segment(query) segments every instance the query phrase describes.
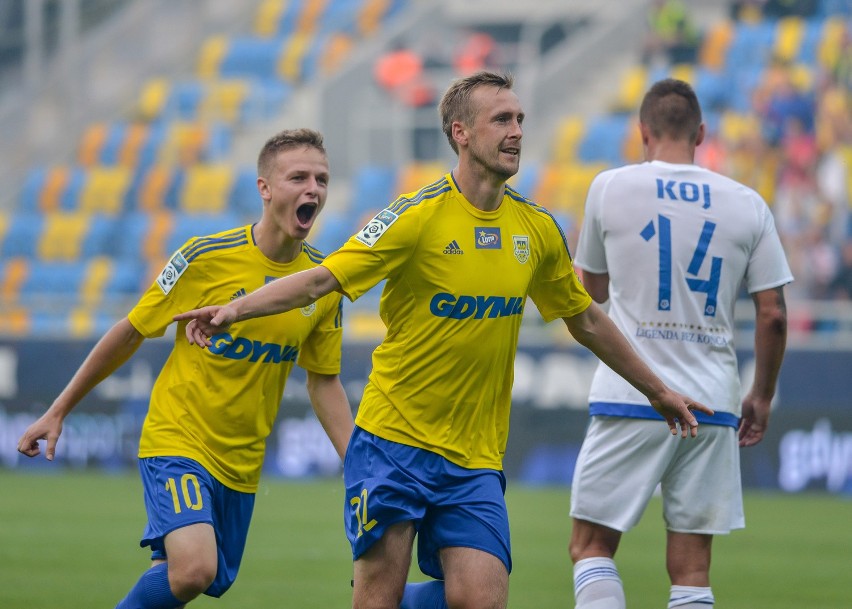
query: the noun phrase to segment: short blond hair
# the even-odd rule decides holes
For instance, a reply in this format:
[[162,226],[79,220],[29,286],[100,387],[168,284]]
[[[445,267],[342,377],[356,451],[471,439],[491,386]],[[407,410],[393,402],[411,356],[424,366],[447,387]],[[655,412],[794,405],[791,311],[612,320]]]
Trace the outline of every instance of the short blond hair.
[[457,121],[469,125],[474,122],[476,110],[471,102],[472,91],[481,86],[492,86],[501,89],[512,89],[514,80],[512,75],[508,73],[498,73],[486,71],[480,71],[469,76],[455,80],[443,95],[439,105],[439,112],[442,124],[442,129],[445,134],[452,149],[458,154],[458,147],[452,136],[452,124]]

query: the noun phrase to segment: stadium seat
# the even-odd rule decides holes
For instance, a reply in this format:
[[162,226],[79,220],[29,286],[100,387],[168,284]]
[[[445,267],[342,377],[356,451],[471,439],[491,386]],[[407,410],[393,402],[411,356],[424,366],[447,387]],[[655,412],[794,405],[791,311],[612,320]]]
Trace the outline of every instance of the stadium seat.
[[0,251],[3,259],[19,256],[28,257],[36,257],[37,245],[44,223],[43,215],[36,213],[20,213],[14,215],[9,219],[8,226]]
[[614,166],[624,162],[623,147],[627,133],[627,128],[630,117],[626,115],[605,115],[593,119],[587,127],[586,133],[578,148],[578,160],[584,163],[604,162]]
[[131,182],[132,174],[130,169],[120,166],[107,167],[103,166],[93,166],[86,173],[86,178],[80,194],[78,209],[88,212],[100,212],[115,215],[123,210],[126,194]]
[[397,188],[397,168],[389,166],[366,166],[361,168],[356,172],[353,182],[352,195],[348,206],[354,216],[359,216],[365,212],[372,210],[378,211],[388,205],[400,191]]
[[37,212],[39,209],[39,204],[41,193],[45,187],[48,171],[45,167],[37,166],[29,170],[20,194],[18,200],[18,209],[25,212]]
[[243,225],[242,220],[236,215],[228,211],[220,213],[198,213],[194,214],[184,213],[177,213],[173,220],[173,227],[171,233],[165,241],[165,254],[170,254],[182,247],[184,243],[192,237],[209,235],[231,229]]
[[43,226],[37,241],[36,254],[37,261],[75,261],[81,259],[82,243],[89,230],[89,215],[78,211],[68,212],[61,211],[45,215]]
[[242,214],[247,217],[257,217],[260,213],[262,209],[262,202],[257,187],[257,170],[253,167],[243,167],[238,170],[232,181],[231,190],[228,196],[228,208]]
[[232,168],[228,165],[204,165],[200,164],[188,168],[182,190],[179,195],[178,208],[181,212],[194,213],[220,213],[227,210],[234,177]]

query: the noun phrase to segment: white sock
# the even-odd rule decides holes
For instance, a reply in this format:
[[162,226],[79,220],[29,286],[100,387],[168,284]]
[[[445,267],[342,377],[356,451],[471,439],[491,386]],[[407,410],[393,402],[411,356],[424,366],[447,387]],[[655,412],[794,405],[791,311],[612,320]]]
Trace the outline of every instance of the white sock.
[[672,585],[668,605],[668,609],[711,609],[714,605],[714,597],[710,587],[699,587]]
[[595,557],[578,561],[574,566],[574,585],[576,609],[626,609],[626,603],[622,583],[615,564],[612,559],[601,557]]

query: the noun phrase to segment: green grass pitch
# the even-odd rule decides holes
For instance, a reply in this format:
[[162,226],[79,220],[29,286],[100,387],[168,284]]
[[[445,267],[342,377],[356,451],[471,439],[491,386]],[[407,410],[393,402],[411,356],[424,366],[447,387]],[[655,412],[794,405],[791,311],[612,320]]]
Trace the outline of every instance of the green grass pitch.
[[[148,564],[148,552],[137,546],[144,522],[140,483],[134,474],[111,475],[62,471],[57,474],[0,472],[0,609],[112,609]],[[747,529],[715,540],[712,575],[717,607],[728,609],[847,609],[852,606],[852,588],[848,585],[852,531],[852,503],[847,499],[814,494],[792,496],[750,493],[746,495]],[[221,599],[200,598],[189,606],[228,609],[287,607],[306,609],[347,608],[351,603],[351,560],[342,528],[342,481],[332,480],[298,483],[264,479],[258,494],[254,519],[241,572],[235,586]],[[528,488],[510,481],[507,497],[512,525],[515,568],[510,581],[510,609],[573,608],[567,541],[570,529],[567,488]],[[665,606],[668,588],[664,567],[663,540],[659,501],[653,502],[639,526],[624,537],[618,558],[630,609],[657,609]]]

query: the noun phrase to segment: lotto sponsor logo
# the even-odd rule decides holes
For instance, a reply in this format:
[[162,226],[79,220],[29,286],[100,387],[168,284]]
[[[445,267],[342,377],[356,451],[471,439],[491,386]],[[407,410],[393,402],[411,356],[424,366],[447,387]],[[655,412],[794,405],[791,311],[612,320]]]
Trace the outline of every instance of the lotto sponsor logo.
[[501,249],[500,227],[475,227],[475,241],[477,249]]
[[483,296],[461,295],[457,297],[448,293],[439,293],[432,297],[430,304],[430,311],[434,316],[455,319],[464,319],[471,318],[476,319],[504,317],[523,314],[524,297]]
[[282,345],[249,339],[244,337],[233,337],[229,332],[211,336],[211,344],[208,348],[211,354],[221,356],[229,359],[240,360],[246,359],[253,363],[270,363],[295,362],[299,352],[298,346]]

